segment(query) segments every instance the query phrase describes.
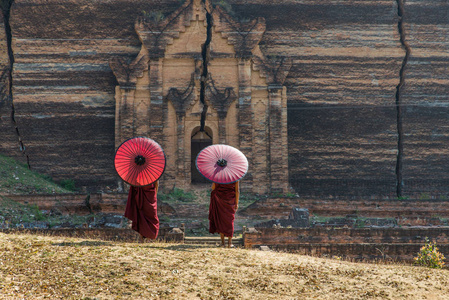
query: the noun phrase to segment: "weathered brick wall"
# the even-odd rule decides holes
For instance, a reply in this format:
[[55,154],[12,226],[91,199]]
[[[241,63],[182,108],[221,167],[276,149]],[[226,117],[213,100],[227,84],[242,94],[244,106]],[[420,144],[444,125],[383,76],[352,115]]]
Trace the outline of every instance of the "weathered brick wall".
[[449,44],[447,37],[449,33],[449,20],[447,16],[448,3],[444,1],[427,1],[419,0],[407,5],[407,14],[406,29],[408,42],[411,48],[411,54],[406,73],[406,85],[404,93],[404,160],[404,193],[426,193],[439,192],[447,195],[448,187],[448,172],[449,158],[447,144],[449,134],[447,124],[449,114],[448,97],[449,92],[447,68],[447,59]]
[[[336,217],[344,217],[348,215],[371,218],[396,218],[399,225],[441,225],[440,218],[445,219],[449,218],[449,207],[447,202],[442,200],[347,200],[341,199],[337,201],[333,200],[311,199],[273,198],[259,201],[237,212],[237,217],[254,217],[268,219],[280,219],[287,218],[292,211],[293,207],[307,208],[311,216]],[[37,205],[40,209],[49,210],[56,208],[65,214],[78,213],[109,213],[124,214],[127,198],[127,193],[106,193],[94,194],[68,194],[46,195],[12,195],[6,196],[15,201],[31,205]],[[180,203],[165,203],[158,200],[158,214],[163,215],[184,218],[208,218],[208,204]]]
[[245,243],[248,247],[252,247],[256,245],[279,245],[310,244],[348,244],[365,243],[388,244],[397,244],[406,243],[411,244],[418,243],[424,243],[426,237],[434,241],[438,244],[449,244],[449,228],[445,227],[435,228],[424,228],[419,228],[281,228],[277,229],[273,228],[256,228],[256,232],[245,232],[244,237]]
[[5,30],[3,14],[0,13],[0,133],[0,154],[7,154],[20,153],[18,145],[18,139],[11,116],[11,102],[9,98],[10,68],[10,62],[8,54],[7,39],[6,31]]
[[[397,149],[397,121],[395,103],[395,94],[399,79],[399,72],[405,53],[399,41],[397,7],[395,1],[331,2],[313,1],[303,2],[283,1],[275,7],[264,4],[233,5],[242,13],[246,9],[251,16],[258,14],[266,18],[268,30],[262,42],[265,52],[292,56],[294,63],[287,79],[289,110],[289,137],[290,183],[300,195],[315,195],[323,197],[347,195],[363,196],[395,194],[396,184],[395,168]],[[447,117],[447,74],[443,71],[447,66],[447,40],[448,20],[444,13],[449,7],[445,1],[420,1],[406,2],[404,19],[406,39],[411,47],[411,54],[405,73],[405,85],[403,90],[404,180],[404,194],[433,193],[447,194],[448,178],[445,169],[449,155],[447,148],[441,145],[447,138],[448,131],[444,124]]]
[[[403,54],[398,42],[394,1],[361,1],[357,2],[339,1],[328,2],[314,1],[293,4],[294,1],[278,6],[280,18],[272,25],[274,29],[265,44],[269,51],[289,54],[295,60],[287,81],[289,100],[288,120],[289,136],[290,183],[300,195],[318,195],[324,197],[339,195],[382,195],[394,192],[395,184],[394,170],[396,134],[395,130],[396,120],[394,105],[394,95],[400,64]],[[266,17],[269,25],[275,14]]]
[[[399,82],[399,68],[405,53],[400,47],[396,24],[398,19],[394,1],[367,1],[357,4],[342,1],[334,3],[324,10],[325,18],[311,8],[320,4],[304,5],[307,13],[303,23],[316,22],[320,25],[311,39],[301,38],[312,50],[302,55],[299,63],[295,64],[301,77],[300,87],[290,103],[289,117],[291,182],[298,193],[305,195],[335,196],[342,195],[387,195],[394,192],[397,142],[395,99],[394,95],[396,86]],[[447,131],[443,120],[447,118],[447,76],[442,69],[446,66],[448,20],[442,13],[448,6],[444,1],[415,1],[406,3],[404,20],[406,38],[412,50],[405,74],[406,81],[403,98],[404,169],[404,194],[420,192],[439,192],[447,195],[447,175],[444,169],[447,164],[448,152],[440,144],[447,139]],[[428,46],[436,42],[435,48]]]
[[[100,213],[124,214],[126,206],[128,194],[124,193],[104,193],[100,194],[67,194],[45,195],[8,195],[7,197],[13,200],[24,204],[35,205],[42,210],[47,210],[56,209],[65,214],[71,214],[75,213],[79,214]],[[158,200],[158,216],[164,215],[185,218],[207,218],[208,214],[208,205],[175,203],[177,204],[169,204]]]
[[[115,57],[134,58],[140,49],[140,43],[134,29],[134,22],[144,11],[149,12],[155,7],[164,12],[173,10],[175,1],[72,1],[42,1],[19,0],[14,2],[11,12],[11,20],[13,48],[15,60],[13,78],[13,90],[16,120],[29,156],[31,167],[35,170],[52,176],[55,180],[74,179],[79,187],[85,186],[90,191],[117,189],[117,177],[113,167],[114,145],[115,99],[114,100],[116,82],[108,62]],[[10,135],[4,136],[2,127],[2,137],[8,138],[9,144],[2,145],[1,152],[9,154],[21,159],[20,153],[15,146],[17,139],[11,139]],[[11,113],[8,108],[5,114]]]
[[258,201],[241,211],[240,214],[246,216],[258,216],[268,218],[287,218],[293,207],[308,208],[310,215],[325,216],[338,216],[343,217],[349,214],[361,217],[371,217],[388,218],[395,217],[404,218],[449,217],[449,204],[447,200],[429,199],[411,199],[407,200],[387,199],[363,199],[365,200],[340,198],[336,199],[306,198],[269,198]]
[[[289,164],[290,183],[300,195],[325,197],[394,195],[396,186],[395,170],[397,147],[395,93],[404,52],[399,41],[396,1],[303,1],[287,0],[279,1],[231,0],[231,16],[241,20],[265,17],[267,29],[260,43],[262,51],[271,56],[286,56],[294,61],[286,81],[288,102]],[[73,179],[91,191],[116,189],[117,181],[112,162],[114,151],[114,89],[117,84],[108,63],[111,58],[120,56],[131,59],[137,55],[141,46],[133,27],[136,18],[145,11],[172,12],[180,5],[180,1],[158,0],[99,1],[16,0],[11,10],[11,23],[15,63],[13,80],[16,117],[33,168],[59,179]],[[406,37],[412,51],[405,74],[403,131],[404,139],[404,194],[430,193],[449,194],[448,166],[449,151],[445,144],[448,134],[447,86],[448,20],[446,14],[449,4],[442,0],[406,1],[404,21]],[[14,130],[7,121],[9,109],[1,107],[1,152],[20,158]]]
[[[358,261],[403,261],[411,263],[415,261],[412,259],[416,256],[423,244],[297,244],[293,245],[274,245],[270,248],[274,250],[292,252],[311,256],[340,258]],[[444,254],[449,253],[449,245],[439,245],[439,251]]]
[[[36,205],[39,209],[44,210],[58,209],[61,213],[66,214],[76,213],[81,214],[89,214],[92,207],[90,203],[94,204],[101,202],[101,194],[92,195],[78,194],[63,194],[47,195],[43,194],[41,195],[11,195],[7,197],[19,203],[31,205]],[[119,201],[115,202],[117,206],[121,204],[122,206],[126,205],[126,199],[124,204]],[[111,212],[106,210],[102,212]]]
[[340,256],[347,258],[362,259],[377,259],[410,260],[414,257],[425,242],[425,237],[437,243],[440,251],[445,254],[449,252],[449,241],[447,237],[449,232],[449,228],[389,228],[339,229],[317,228],[301,229],[283,228],[279,229],[267,228],[256,228],[256,230],[247,230],[243,235],[243,241],[246,248],[254,248],[262,245],[268,246],[272,249],[297,252],[308,255],[325,256],[325,255]]

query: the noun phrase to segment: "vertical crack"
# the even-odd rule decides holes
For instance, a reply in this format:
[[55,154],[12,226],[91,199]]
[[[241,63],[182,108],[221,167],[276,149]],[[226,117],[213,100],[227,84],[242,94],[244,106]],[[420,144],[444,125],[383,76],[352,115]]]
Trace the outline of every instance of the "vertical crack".
[[9,66],[7,70],[7,79],[6,102],[10,105],[11,111],[11,121],[15,129],[18,138],[19,148],[22,153],[26,158],[28,168],[31,169],[29,158],[25,150],[26,149],[23,143],[19,128],[15,118],[15,108],[13,98],[13,77],[14,55],[12,47],[12,32],[10,24],[10,15],[11,7],[14,1],[15,0],[1,0],[1,3],[0,3],[3,15],[5,32],[6,36],[7,43],[7,47],[9,62]]
[[397,124],[398,141],[397,142],[398,149],[397,153],[396,172],[396,188],[397,198],[402,197],[403,177],[402,171],[403,167],[403,137],[402,116],[403,118],[401,93],[405,82],[405,71],[411,51],[410,47],[406,41],[404,25],[405,0],[397,0],[398,18],[398,22],[397,26],[400,37],[400,42],[402,47],[405,51],[405,55],[403,60],[399,74],[399,83],[396,88],[396,92],[395,96],[396,100]]
[[[210,45],[212,38],[212,16],[206,8],[207,33],[206,40],[202,47],[202,69],[200,87],[200,101],[203,105],[203,109],[201,114],[200,129],[201,132],[204,132],[205,125],[208,107],[205,101],[206,82],[208,75],[208,65],[210,57]],[[205,0],[202,1],[205,3]]]

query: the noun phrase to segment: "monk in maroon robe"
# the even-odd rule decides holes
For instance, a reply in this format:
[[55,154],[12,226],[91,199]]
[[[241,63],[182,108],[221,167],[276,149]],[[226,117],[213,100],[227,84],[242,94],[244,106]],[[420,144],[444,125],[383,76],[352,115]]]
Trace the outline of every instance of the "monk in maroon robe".
[[157,201],[158,181],[148,186],[140,187],[131,186],[129,192],[127,203],[124,216],[132,221],[132,229],[138,232],[141,237],[141,242],[143,242],[145,238],[152,239],[156,239],[159,229],[159,220],[157,214]]
[[239,196],[239,182],[228,184],[219,184],[213,183],[212,188],[209,211],[209,226],[210,224],[209,233],[219,233],[221,238],[221,246],[225,246],[224,236],[228,237],[228,247],[232,247],[232,239],[234,231],[234,224],[235,214],[238,208]]

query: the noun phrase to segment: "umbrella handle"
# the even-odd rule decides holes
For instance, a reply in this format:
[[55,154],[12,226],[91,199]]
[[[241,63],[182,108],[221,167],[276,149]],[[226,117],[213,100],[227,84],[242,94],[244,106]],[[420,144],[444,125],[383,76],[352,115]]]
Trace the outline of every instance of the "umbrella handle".
[[223,167],[227,166],[227,161],[224,159],[220,159],[217,161],[217,165],[221,167]]
[[140,155],[139,155],[135,157],[135,163],[140,166],[144,164],[145,162],[145,157],[144,157]]

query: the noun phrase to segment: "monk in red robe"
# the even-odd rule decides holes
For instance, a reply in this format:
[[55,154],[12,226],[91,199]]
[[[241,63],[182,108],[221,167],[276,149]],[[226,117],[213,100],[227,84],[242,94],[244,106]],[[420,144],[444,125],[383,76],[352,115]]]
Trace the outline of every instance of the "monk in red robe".
[[224,236],[228,237],[228,248],[232,247],[232,239],[234,231],[234,224],[235,214],[238,208],[239,196],[239,182],[228,184],[221,184],[213,183],[212,188],[209,211],[209,233],[219,233],[221,238],[221,246],[225,247],[225,241]]
[[158,181],[148,186],[140,187],[131,186],[129,192],[127,203],[124,216],[132,221],[132,229],[136,231],[140,234],[141,240],[139,241],[143,242],[145,238],[152,239],[156,239],[159,229],[159,220],[157,214],[157,201]]

